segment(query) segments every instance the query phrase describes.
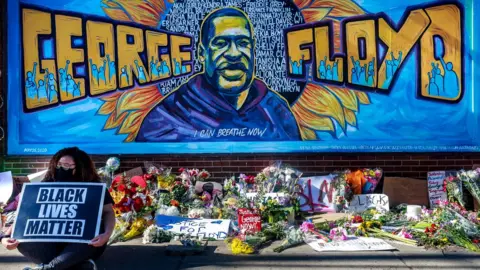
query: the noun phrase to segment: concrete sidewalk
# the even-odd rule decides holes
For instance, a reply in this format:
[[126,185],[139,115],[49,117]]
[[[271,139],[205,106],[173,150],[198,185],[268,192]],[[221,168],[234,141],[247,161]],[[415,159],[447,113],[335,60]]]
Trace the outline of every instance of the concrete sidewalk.
[[[165,255],[166,244],[143,245],[139,238],[128,242],[116,244],[108,248],[105,254],[97,263],[100,269],[160,269],[164,270],[177,269],[258,269],[262,270],[271,269],[438,269],[480,269],[480,255],[460,250],[441,251],[435,250],[429,251],[419,248],[392,243],[399,251],[363,252],[338,252],[320,253],[313,250],[307,244],[286,250],[279,254],[273,252],[273,248],[281,243],[277,242],[265,248],[257,255],[233,256],[222,241],[209,243],[207,250],[204,254],[195,256],[169,256]],[[0,252],[0,270],[18,270],[29,264],[17,251],[10,252],[2,248]]]

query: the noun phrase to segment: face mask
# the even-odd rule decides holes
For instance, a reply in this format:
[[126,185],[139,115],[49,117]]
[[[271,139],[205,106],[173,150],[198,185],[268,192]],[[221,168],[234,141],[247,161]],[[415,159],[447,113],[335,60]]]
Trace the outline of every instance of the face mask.
[[58,182],[70,182],[74,181],[74,178],[73,169],[71,169],[57,168],[55,172],[55,180]]

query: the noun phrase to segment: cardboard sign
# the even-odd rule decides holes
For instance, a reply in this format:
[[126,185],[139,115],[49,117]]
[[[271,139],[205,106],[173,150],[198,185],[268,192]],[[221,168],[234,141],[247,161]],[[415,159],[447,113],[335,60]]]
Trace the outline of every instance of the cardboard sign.
[[241,209],[238,209],[239,228],[241,232],[242,235],[247,235],[254,234],[261,231],[261,224],[262,222],[261,217],[258,211],[258,210],[249,209],[243,208],[239,208]]
[[349,205],[349,210],[352,211],[359,213],[371,208],[378,208],[382,209],[386,211],[389,211],[389,199],[387,195],[383,194],[365,194],[361,195],[355,195]]
[[99,183],[28,183],[23,185],[22,193],[12,236],[20,242],[64,242],[89,243],[93,238],[99,234],[104,197],[107,185]]
[[10,171],[6,172],[1,172],[0,175],[0,204],[5,204],[10,198],[13,192],[13,179],[12,175]]
[[445,178],[450,176],[454,176],[456,175],[456,171],[435,171],[431,172],[428,172],[428,178],[427,176],[428,184],[428,191],[430,206],[430,208],[433,208],[437,206],[439,200],[447,200],[447,192],[445,191],[443,186]]
[[383,190],[383,194],[387,195],[389,198],[390,207],[394,207],[400,204],[404,203],[414,205],[428,206],[429,201],[428,196],[427,181],[424,179],[419,179],[399,177],[385,177],[384,180]]
[[343,241],[339,241],[325,242],[322,240],[318,239],[310,241],[306,241],[309,246],[315,250],[320,252],[341,251],[372,251],[393,250],[397,250],[395,248],[381,239],[376,238],[362,237],[354,238]]
[[228,235],[230,231],[231,220],[213,219],[194,219],[174,216],[156,215],[156,221],[157,225],[164,230],[172,232],[176,234],[182,234],[205,238],[213,238],[217,240],[224,240]]
[[331,184],[334,177],[333,175],[325,175],[327,176],[303,177],[299,179],[300,192],[297,193],[299,197],[300,201],[300,210],[308,212],[335,212],[334,204],[335,200],[335,191],[333,185]]

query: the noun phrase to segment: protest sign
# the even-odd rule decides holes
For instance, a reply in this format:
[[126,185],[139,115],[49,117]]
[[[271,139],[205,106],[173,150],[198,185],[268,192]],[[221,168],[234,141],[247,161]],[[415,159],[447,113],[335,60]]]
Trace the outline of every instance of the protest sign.
[[[287,197],[285,193],[266,193],[265,192],[264,197],[266,200],[270,199],[275,200],[279,202],[280,202],[281,198]],[[257,195],[257,193],[246,193],[246,197],[249,199],[254,199]]]
[[358,213],[360,213],[370,208],[382,209],[388,212],[389,210],[389,199],[387,195],[383,194],[364,194],[362,195],[355,195],[349,205],[349,210]]
[[12,175],[10,171],[6,172],[1,172],[0,175],[0,204],[5,204],[10,198],[13,192],[13,180]]
[[250,234],[254,234],[261,231],[261,217],[257,209],[251,209],[241,208],[239,209],[238,210],[238,216],[239,228],[242,236],[248,235]]
[[429,196],[430,208],[435,208],[440,200],[447,200],[447,193],[444,187],[444,181],[446,177],[453,176],[457,175],[455,171],[434,171],[432,172],[428,172],[428,178],[427,176],[428,184],[428,192]]
[[23,185],[22,193],[12,236],[20,242],[65,242],[88,243],[98,234],[100,229],[101,215],[103,208],[104,194],[106,190],[105,184],[97,183],[28,183]]
[[224,240],[228,236],[231,224],[231,220],[213,219],[194,219],[175,216],[157,215],[156,220],[157,225],[164,230],[169,231],[176,234],[181,234],[190,235],[196,237],[209,238],[213,238],[217,240]]
[[338,241],[326,242],[322,240],[318,239],[312,240],[306,240],[306,243],[315,250],[320,252],[341,251],[372,251],[393,250],[397,250],[395,248],[381,239],[376,238],[362,237],[352,237],[347,240],[343,241]]
[[305,177],[300,178],[298,183],[300,187],[300,191],[297,193],[299,197],[300,201],[300,207],[301,211],[312,212],[335,212],[334,203],[335,196],[334,195],[335,191],[332,182],[334,178],[334,175],[325,175],[327,176]]

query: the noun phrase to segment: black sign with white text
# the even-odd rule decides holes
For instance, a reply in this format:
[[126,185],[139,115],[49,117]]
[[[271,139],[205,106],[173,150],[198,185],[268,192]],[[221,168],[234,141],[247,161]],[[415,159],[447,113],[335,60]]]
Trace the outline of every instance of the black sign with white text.
[[105,184],[97,183],[28,183],[23,186],[22,194],[14,228],[13,237],[20,242],[65,242],[88,243],[99,233],[101,217],[103,207],[104,193],[106,188]]

